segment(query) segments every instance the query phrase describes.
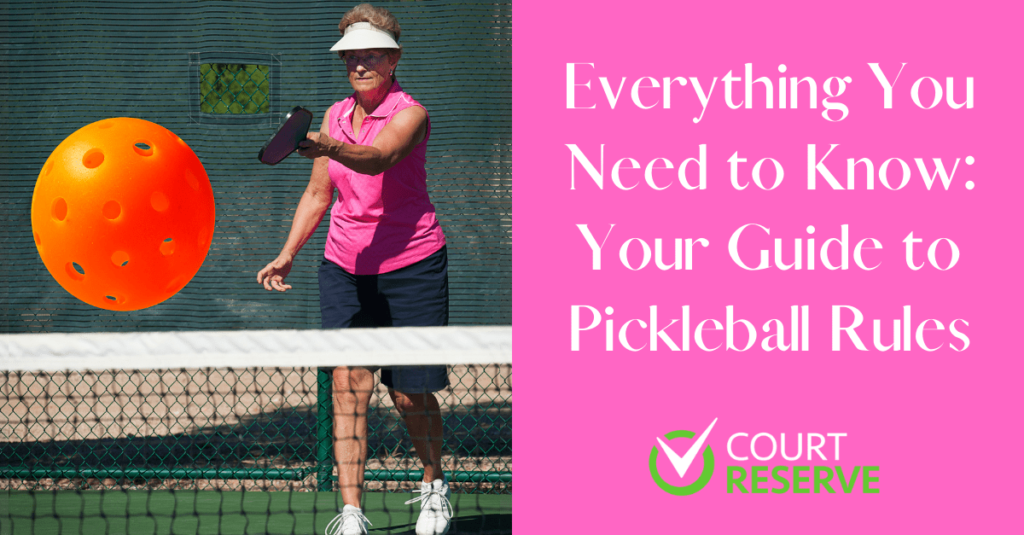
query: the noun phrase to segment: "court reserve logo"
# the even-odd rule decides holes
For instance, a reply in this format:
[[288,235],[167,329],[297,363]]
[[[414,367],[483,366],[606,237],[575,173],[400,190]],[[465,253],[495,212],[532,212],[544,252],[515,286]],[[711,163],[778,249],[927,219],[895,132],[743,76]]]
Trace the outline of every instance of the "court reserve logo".
[[[651,451],[649,461],[649,467],[653,480],[661,489],[670,494],[679,496],[695,494],[704,488],[710,480],[714,472],[715,462],[714,452],[710,446],[705,447],[702,454],[703,468],[699,477],[692,484],[681,486],[675,486],[668,483],[659,474],[657,466],[658,452],[658,447],[654,446]],[[683,478],[700,451],[717,420],[717,417],[688,448],[682,456],[678,455],[661,437],[656,437],[657,442],[680,478]],[[686,430],[676,430],[665,435],[666,441],[681,438],[692,439],[696,433]],[[677,442],[676,449],[680,448],[681,443]]]
[[[879,466],[841,462],[841,442],[845,445],[849,436],[846,432],[813,431],[797,432],[770,432],[720,431],[729,434],[724,447],[727,459],[724,469],[724,489],[726,495],[741,494],[879,494]],[[678,430],[656,438],[657,445],[652,447],[649,457],[649,470],[656,485],[665,492],[677,496],[692,495],[704,489],[712,478],[716,465],[715,453],[705,442],[719,419],[715,418],[696,440],[694,431]],[[699,455],[702,459],[702,467],[695,480],[691,466]],[[678,477],[659,473],[659,459],[662,455],[661,470],[668,470],[665,465],[670,465]]]

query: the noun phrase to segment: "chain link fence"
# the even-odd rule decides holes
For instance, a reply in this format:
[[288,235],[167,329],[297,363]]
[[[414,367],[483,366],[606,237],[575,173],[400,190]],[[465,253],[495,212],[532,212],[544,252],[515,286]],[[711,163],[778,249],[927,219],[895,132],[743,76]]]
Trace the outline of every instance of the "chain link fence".
[[[113,489],[167,489],[328,490],[337,489],[332,453],[330,374],[313,368],[279,368],[73,372],[0,372],[0,490]],[[443,465],[455,492],[511,494],[511,365],[507,365],[449,366],[451,387],[438,393],[444,425]],[[367,490],[409,490],[418,484],[423,472],[401,418],[379,380],[369,411],[369,444],[365,486]]]
[[211,63],[204,63],[199,66],[200,84],[201,111],[206,113],[225,114],[247,114],[270,113],[270,93],[269,66],[263,65]]

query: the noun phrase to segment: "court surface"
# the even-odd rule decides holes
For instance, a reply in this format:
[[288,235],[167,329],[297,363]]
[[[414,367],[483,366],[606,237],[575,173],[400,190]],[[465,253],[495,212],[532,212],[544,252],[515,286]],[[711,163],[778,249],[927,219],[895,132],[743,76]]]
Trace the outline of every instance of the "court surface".
[[[317,492],[271,492],[171,490],[137,491],[108,490],[104,491],[71,491],[49,492],[3,491],[0,495],[0,533],[6,535],[67,533],[72,534],[186,534],[265,535],[288,534],[322,534],[339,506],[339,493]],[[451,500],[455,515],[450,535],[472,534],[511,534],[511,495],[457,494]],[[370,534],[414,534],[418,504],[404,505],[405,501],[419,495],[410,493],[364,493],[364,512],[372,524]],[[28,518],[34,510],[37,519]]]

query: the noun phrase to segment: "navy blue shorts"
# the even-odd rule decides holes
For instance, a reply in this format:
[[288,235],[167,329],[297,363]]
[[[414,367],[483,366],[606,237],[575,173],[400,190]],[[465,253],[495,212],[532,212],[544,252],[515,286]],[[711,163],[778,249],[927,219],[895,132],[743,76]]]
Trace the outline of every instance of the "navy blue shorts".
[[[446,246],[441,249],[422,260],[400,269],[379,275],[353,275],[331,261],[323,260],[318,272],[322,328],[354,328],[432,326],[447,326],[449,302]],[[447,367],[443,366],[400,366],[381,369],[381,381],[388,387],[403,393],[423,393],[440,391],[449,385]]]

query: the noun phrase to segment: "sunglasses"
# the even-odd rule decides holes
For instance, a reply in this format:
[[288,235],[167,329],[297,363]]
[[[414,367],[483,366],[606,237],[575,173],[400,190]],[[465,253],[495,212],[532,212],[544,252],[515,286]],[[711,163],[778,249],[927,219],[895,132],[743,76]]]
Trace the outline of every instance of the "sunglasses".
[[367,66],[374,66],[380,63],[388,54],[384,53],[374,52],[375,53],[357,54],[345,53],[342,59],[348,64],[346,65],[352,66],[360,64]]

